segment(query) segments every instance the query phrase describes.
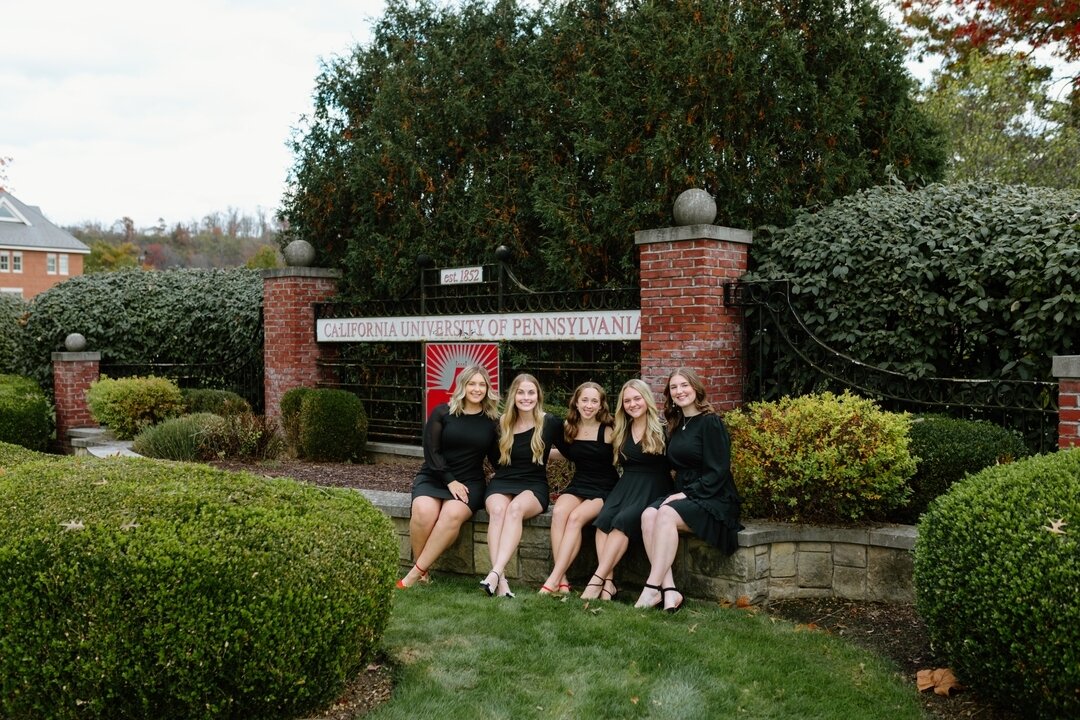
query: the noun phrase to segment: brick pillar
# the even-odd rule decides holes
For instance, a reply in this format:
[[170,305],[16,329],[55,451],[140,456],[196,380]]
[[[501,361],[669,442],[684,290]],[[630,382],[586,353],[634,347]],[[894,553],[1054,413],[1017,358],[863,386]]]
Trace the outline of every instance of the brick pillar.
[[1059,382],[1058,399],[1058,443],[1060,449],[1080,447],[1080,356],[1054,356],[1052,363],[1052,372]]
[[706,387],[707,399],[719,409],[728,409],[743,403],[745,366],[741,308],[727,308],[723,301],[723,284],[740,278],[746,272],[752,232],[707,224],[697,224],[635,232],[635,242],[640,251],[641,321],[641,377],[659,394],[670,372],[680,366],[690,367],[699,373]]
[[280,417],[280,398],[289,389],[299,386],[315,387],[320,381],[332,379],[323,377],[317,363],[321,356],[333,354],[331,349],[323,351],[316,342],[314,303],[327,301],[336,294],[340,272],[335,270],[305,267],[263,270],[264,287],[263,302],[264,328],[264,396],[265,414],[269,417]]
[[89,410],[86,399],[87,392],[91,384],[99,379],[101,354],[97,352],[54,352],[51,356],[53,368],[53,383],[56,418],[56,440],[57,448],[60,452],[71,454],[72,448],[68,434],[72,428],[98,427]]

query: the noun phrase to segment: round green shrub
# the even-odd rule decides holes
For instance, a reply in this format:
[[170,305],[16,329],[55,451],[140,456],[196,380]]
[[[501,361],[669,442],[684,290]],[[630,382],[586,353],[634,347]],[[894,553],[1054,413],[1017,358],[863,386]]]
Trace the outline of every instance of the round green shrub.
[[1080,450],[1070,450],[989,468],[956,483],[947,493],[933,501],[919,522],[914,561],[916,607],[926,624],[933,644],[966,684],[971,684],[996,702],[1030,717],[1053,718],[1080,717],[1080,466]]
[[225,421],[221,416],[206,412],[190,414],[168,419],[145,429],[135,437],[132,448],[137,453],[146,457],[180,461],[192,461],[208,459],[203,450],[206,438],[214,433],[216,428],[224,426]]
[[184,413],[210,413],[221,416],[234,415],[244,413],[250,413],[252,409],[250,403],[236,392],[218,389],[196,388],[181,390],[184,403]]
[[1016,432],[987,421],[968,420],[936,415],[918,416],[913,421],[910,432],[910,452],[917,460],[915,475],[911,478],[912,495],[906,506],[895,513],[896,519],[906,522],[915,522],[932,500],[946,492],[951,485],[968,475],[993,465],[1006,463],[1030,456],[1032,452]]
[[363,459],[367,441],[368,420],[362,402],[350,392],[337,389],[313,389],[303,395],[299,421],[299,444],[300,456],[311,460],[338,462]]
[[148,426],[181,414],[184,408],[182,395],[176,384],[169,379],[151,376],[114,379],[103,376],[98,380],[92,383],[87,393],[87,404],[94,419],[108,427],[118,439],[131,439]]
[[907,481],[916,467],[908,449],[909,415],[882,411],[874,402],[846,392],[839,396],[827,393],[750,404],[724,416],[731,438],[731,462],[733,476],[744,501],[743,510],[748,516],[810,522],[844,522],[879,516],[905,502],[909,493]]
[[14,443],[33,450],[45,451],[53,432],[53,409],[45,393],[32,379],[15,375],[0,375],[0,441]]
[[332,701],[372,656],[390,615],[398,549],[390,521],[358,493],[217,470],[204,465],[137,459],[65,458],[60,461],[27,464],[0,476],[0,634],[0,717],[11,718],[293,718]]
[[293,452],[299,453],[300,419],[300,414],[303,398],[312,388],[299,386],[287,390],[282,396],[279,404],[282,427],[288,445]]

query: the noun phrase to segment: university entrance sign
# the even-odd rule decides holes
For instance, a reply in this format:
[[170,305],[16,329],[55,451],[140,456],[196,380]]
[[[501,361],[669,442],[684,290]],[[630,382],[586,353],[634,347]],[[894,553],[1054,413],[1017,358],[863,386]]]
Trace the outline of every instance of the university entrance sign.
[[640,310],[599,310],[549,313],[514,313],[432,316],[321,319],[316,321],[316,338],[318,342],[451,342],[474,341],[605,341],[640,340]]

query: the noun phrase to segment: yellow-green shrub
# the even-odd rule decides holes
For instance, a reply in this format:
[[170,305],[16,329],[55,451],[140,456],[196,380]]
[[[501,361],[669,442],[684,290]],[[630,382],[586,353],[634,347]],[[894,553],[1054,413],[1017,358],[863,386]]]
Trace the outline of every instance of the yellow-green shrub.
[[916,468],[908,449],[909,415],[884,412],[871,401],[846,392],[839,396],[827,393],[750,404],[724,416],[731,437],[732,473],[744,501],[743,512],[748,516],[814,522],[843,522],[879,516],[904,503],[910,491],[906,484]]
[[358,493],[216,470],[203,465],[138,459],[65,457],[53,461],[28,463],[0,475],[0,659],[0,717],[69,719],[142,718],[291,718],[332,701],[372,656],[390,614],[398,547],[389,520]]
[[184,408],[182,393],[172,380],[153,376],[112,379],[104,376],[92,383],[87,393],[87,404],[92,415],[96,421],[105,425],[120,439],[132,439],[145,428],[168,418],[181,415]]

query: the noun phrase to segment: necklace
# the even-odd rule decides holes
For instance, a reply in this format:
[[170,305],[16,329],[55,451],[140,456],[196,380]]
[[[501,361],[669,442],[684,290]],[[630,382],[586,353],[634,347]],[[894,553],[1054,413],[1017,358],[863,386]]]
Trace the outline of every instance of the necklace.
[[690,420],[697,417],[699,415],[691,415],[689,416],[684,416],[682,426],[682,430],[686,430],[688,424]]

